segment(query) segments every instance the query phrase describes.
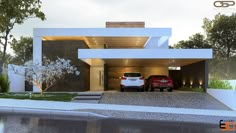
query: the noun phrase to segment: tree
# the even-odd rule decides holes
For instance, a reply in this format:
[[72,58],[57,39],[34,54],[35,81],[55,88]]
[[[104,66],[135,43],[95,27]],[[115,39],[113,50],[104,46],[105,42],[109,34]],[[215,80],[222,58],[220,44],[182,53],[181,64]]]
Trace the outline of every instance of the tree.
[[13,29],[16,24],[20,24],[24,23],[24,21],[30,18],[40,18],[41,20],[45,20],[45,16],[43,12],[41,10],[40,12],[41,5],[41,1],[39,0],[1,0],[0,3],[0,43],[3,47],[2,56],[0,62],[0,69],[1,69],[5,60],[7,46],[10,40],[12,39],[13,35],[10,34],[12,29]]
[[[13,56],[9,54],[6,53],[5,58],[5,65],[9,65],[7,64],[12,63],[13,59]],[[0,56],[1,58],[3,54],[0,50]]]
[[[78,76],[80,74],[76,67],[75,67],[70,64],[70,60],[66,60],[61,58],[56,59],[58,60],[52,61],[50,60],[45,57],[43,59],[43,66],[38,63],[29,63],[24,65],[25,71],[19,70],[17,70],[13,65],[11,68],[16,74],[20,75],[25,76],[25,79],[30,83],[36,86],[40,91],[42,96],[43,94],[43,92],[47,91],[49,88],[55,84],[57,80],[61,79],[66,74],[74,74]],[[42,86],[43,83],[46,86]]]
[[211,20],[207,18],[204,19],[204,23],[203,28],[205,31],[208,39],[212,45],[214,49],[215,53],[216,56],[221,58],[229,60],[229,58],[235,56],[236,52],[236,13],[234,13],[230,16],[229,16],[218,14],[215,16],[213,20]]
[[201,33],[197,33],[189,37],[189,40],[184,40],[180,41],[175,45],[173,46],[176,48],[194,48],[192,49],[197,48],[195,49],[200,48],[211,48],[211,44],[210,46],[208,42],[205,38],[204,35],[200,34]]
[[13,39],[11,43],[11,47],[13,50],[15,54],[15,55],[12,62],[15,64],[22,65],[26,62],[30,60],[32,60],[33,46],[33,41],[32,37],[21,37],[20,40]]
[[236,13],[231,14],[233,15],[228,16],[219,14],[215,15],[214,19],[211,20],[206,18],[204,20],[203,29],[204,29],[207,36],[207,38],[213,47],[215,56],[215,57],[219,58],[217,60],[215,59],[210,62],[214,65],[212,67],[216,74],[219,73],[217,76],[221,79],[231,79],[235,78],[234,73],[235,75],[235,67],[236,47]]

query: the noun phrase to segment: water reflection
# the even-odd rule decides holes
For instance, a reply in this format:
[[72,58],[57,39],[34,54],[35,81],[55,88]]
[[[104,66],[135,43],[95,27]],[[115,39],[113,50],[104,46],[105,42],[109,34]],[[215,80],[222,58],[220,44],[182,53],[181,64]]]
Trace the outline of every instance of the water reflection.
[[52,118],[39,116],[19,115],[12,115],[0,114],[0,133],[159,133],[157,132],[165,133],[195,133],[193,132],[200,133],[216,133],[220,132],[219,126],[215,125],[199,123],[186,123],[162,121],[155,121],[133,120],[109,119],[92,118],[78,117],[69,118],[65,117],[56,117]]

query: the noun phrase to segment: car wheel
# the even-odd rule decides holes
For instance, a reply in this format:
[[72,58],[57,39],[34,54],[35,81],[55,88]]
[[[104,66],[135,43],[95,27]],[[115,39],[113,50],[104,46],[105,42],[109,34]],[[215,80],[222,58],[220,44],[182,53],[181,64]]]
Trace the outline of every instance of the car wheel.
[[154,90],[154,89],[150,84],[150,91],[153,92]]
[[147,84],[145,87],[145,91],[148,92],[149,90],[149,88]]
[[160,92],[163,92],[165,90],[162,88],[160,88]]
[[142,92],[144,92],[145,88],[146,87],[143,87],[139,90]]
[[123,92],[124,92],[124,89],[121,85],[120,87],[120,91]]
[[168,91],[168,92],[172,92],[173,88],[169,88]]

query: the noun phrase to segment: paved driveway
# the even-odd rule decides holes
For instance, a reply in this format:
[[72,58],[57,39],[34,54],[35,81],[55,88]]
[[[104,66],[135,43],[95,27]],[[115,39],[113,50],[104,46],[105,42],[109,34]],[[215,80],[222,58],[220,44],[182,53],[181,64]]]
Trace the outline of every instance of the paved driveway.
[[187,108],[202,109],[206,109],[227,110],[231,110],[231,109],[208,94],[207,93],[189,92],[104,92],[104,94],[101,99],[99,103],[110,104],[133,105],[151,106],[166,107]]

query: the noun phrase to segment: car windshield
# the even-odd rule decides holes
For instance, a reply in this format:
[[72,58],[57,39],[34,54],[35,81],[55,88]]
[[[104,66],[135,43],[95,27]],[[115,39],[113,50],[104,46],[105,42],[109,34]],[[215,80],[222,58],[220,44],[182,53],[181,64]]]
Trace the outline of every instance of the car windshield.
[[152,77],[156,78],[167,78],[167,76],[163,75],[156,75]]
[[141,77],[141,74],[139,73],[124,73],[124,76],[127,77]]

